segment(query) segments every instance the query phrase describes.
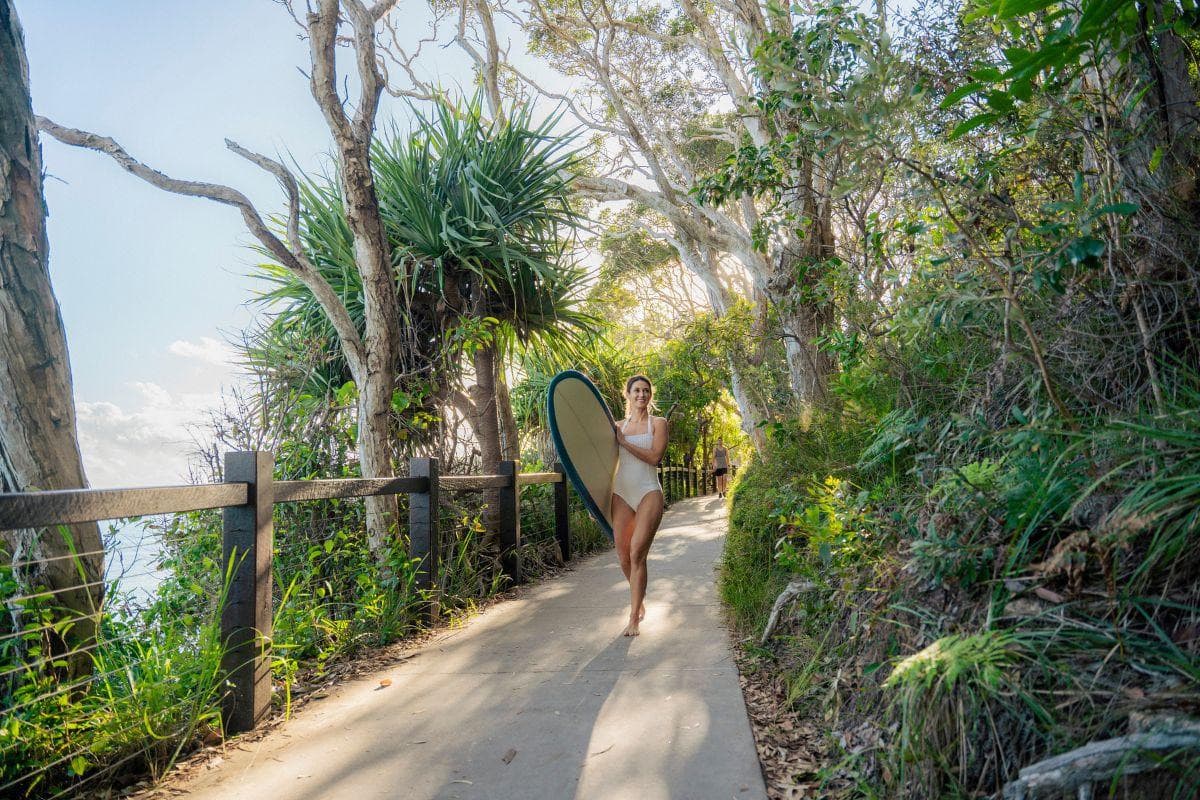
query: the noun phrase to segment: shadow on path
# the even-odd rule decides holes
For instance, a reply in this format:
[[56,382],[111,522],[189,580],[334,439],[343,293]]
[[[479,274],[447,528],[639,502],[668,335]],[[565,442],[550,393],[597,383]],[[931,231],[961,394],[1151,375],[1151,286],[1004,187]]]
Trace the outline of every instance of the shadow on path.
[[668,514],[651,551],[649,593],[642,637],[620,636],[628,609],[628,586],[611,552],[582,560],[569,573],[530,588],[524,596],[500,604],[422,647],[411,660],[371,677],[346,684],[261,741],[230,752],[224,764],[182,787],[194,798],[238,797],[289,800],[404,798],[478,800],[656,800],[660,798],[764,798],[765,793],[712,578],[724,532],[724,507],[713,497],[678,503]]

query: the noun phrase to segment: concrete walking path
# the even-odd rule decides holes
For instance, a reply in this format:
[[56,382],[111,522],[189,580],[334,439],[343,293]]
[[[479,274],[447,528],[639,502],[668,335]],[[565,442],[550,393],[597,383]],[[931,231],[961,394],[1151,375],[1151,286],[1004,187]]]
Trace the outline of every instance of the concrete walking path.
[[629,590],[612,551],[577,561],[565,574],[530,587],[519,598],[497,604],[460,628],[438,635],[401,664],[341,685],[259,741],[231,749],[221,765],[178,787],[192,799],[301,800],[452,800],[764,800],[766,794],[715,587],[715,573],[726,526],[724,504],[714,496],[679,502],[668,512],[650,553],[647,611],[640,638],[620,636],[628,614]]

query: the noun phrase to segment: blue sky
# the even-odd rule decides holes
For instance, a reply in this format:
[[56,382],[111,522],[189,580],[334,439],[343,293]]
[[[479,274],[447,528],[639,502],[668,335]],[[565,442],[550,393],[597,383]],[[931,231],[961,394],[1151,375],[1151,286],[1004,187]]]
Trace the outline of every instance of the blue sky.
[[[62,309],[72,361],[85,463],[93,486],[171,483],[184,476],[190,441],[186,426],[198,424],[236,374],[223,340],[248,325],[255,282],[245,275],[255,259],[238,211],[209,201],[167,194],[126,173],[104,155],[63,146],[43,136],[53,284]],[[287,155],[308,170],[322,167],[329,135],[299,68],[307,64],[307,49],[287,11],[271,0],[108,0],[17,0],[29,59],[34,110],[60,123],[112,136],[135,157],[175,177],[223,182],[246,192],[265,215],[282,207],[274,179],[224,149],[226,136],[262,153]],[[446,85],[470,79],[460,50],[435,51],[422,63]],[[426,30],[426,5],[414,2],[413,39]],[[380,121],[405,116],[406,106],[392,101],[381,110]]]

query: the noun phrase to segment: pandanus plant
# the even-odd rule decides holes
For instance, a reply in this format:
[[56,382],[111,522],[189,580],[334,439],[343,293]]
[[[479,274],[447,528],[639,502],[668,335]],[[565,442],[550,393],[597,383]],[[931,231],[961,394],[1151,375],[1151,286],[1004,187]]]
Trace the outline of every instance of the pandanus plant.
[[[582,158],[570,135],[556,133],[560,117],[554,114],[538,124],[529,105],[518,105],[501,121],[488,120],[478,96],[457,105],[439,101],[428,116],[418,116],[410,133],[381,135],[371,152],[383,224],[391,247],[404,324],[394,408],[412,433],[421,427],[421,415],[433,402],[450,401],[470,420],[485,467],[517,454],[516,430],[502,367],[507,356],[518,351],[570,351],[599,331],[602,322],[578,309],[578,291],[585,275],[574,259],[576,236],[584,221],[571,200],[571,184]],[[260,275],[272,285],[260,297],[274,312],[251,338],[247,354],[278,379],[278,386],[319,398],[332,398],[349,379],[335,331],[308,289],[283,268],[269,262],[260,267]],[[309,177],[302,187],[301,237],[310,259],[343,299],[355,323],[362,326],[362,282],[354,264],[352,239],[336,180]]]

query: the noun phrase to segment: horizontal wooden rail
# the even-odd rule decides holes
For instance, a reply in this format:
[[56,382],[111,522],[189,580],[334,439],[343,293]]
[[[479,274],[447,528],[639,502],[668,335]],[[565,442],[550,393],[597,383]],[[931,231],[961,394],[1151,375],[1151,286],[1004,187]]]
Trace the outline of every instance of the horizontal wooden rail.
[[440,488],[452,491],[466,491],[507,488],[512,486],[512,477],[503,475],[482,475],[476,476],[446,475],[440,477],[439,483]]
[[[233,482],[214,484],[128,488],[63,490],[23,493],[0,493],[0,530],[38,527],[242,506],[248,502],[248,483]],[[331,479],[272,482],[275,503],[351,498],[382,495],[423,493],[429,491],[428,477],[390,477],[373,479]],[[452,475],[439,478],[439,486],[452,492],[512,487],[512,477],[502,475]],[[520,486],[557,483],[563,479],[560,472],[521,473],[517,479]]]
[[173,486],[120,489],[63,490],[27,493],[0,494],[0,530],[39,527],[220,508],[245,505],[248,501],[247,483],[223,483],[193,486]]
[[329,479],[298,481],[278,481],[273,483],[275,503],[315,500],[351,498],[370,496],[427,492],[430,480],[426,477],[394,477],[375,479]]
[[559,472],[537,472],[533,473],[522,473],[517,476],[519,486],[545,484],[553,484],[562,482],[564,476]]

